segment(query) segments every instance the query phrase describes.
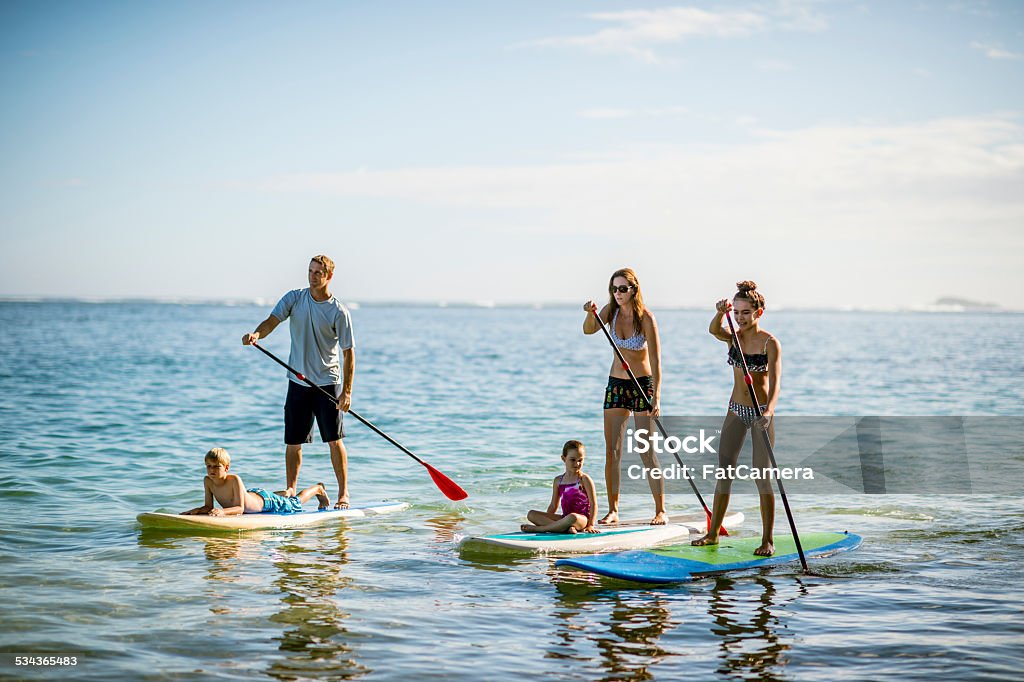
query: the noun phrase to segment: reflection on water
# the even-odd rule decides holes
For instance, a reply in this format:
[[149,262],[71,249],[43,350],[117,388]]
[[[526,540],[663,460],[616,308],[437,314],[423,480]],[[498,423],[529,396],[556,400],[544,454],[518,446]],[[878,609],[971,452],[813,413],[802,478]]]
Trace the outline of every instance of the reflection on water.
[[[552,613],[558,621],[556,630],[557,646],[547,651],[546,658],[577,661],[593,666],[595,656],[588,650],[591,646],[595,648],[603,680],[638,680],[653,679],[652,668],[671,656],[678,656],[659,645],[659,641],[663,634],[678,624],[671,618],[670,603],[664,596],[647,593],[604,591],[596,593],[571,583],[557,583],[558,595]],[[609,610],[597,627],[588,613],[596,607]]]
[[344,566],[348,563],[346,527],[338,527],[327,532],[297,533],[289,541],[274,548],[270,559],[280,573],[274,584],[282,590],[281,610],[269,619],[285,627],[279,639],[279,650],[286,655],[272,661],[267,670],[269,676],[283,680],[308,678],[353,679],[369,673],[370,669],[356,661],[353,649],[348,642],[351,634],[342,624],[350,615],[339,608],[342,598],[337,592],[352,585],[352,580],[344,575]]
[[770,580],[762,576],[739,580],[719,578],[709,593],[708,610],[711,620],[710,632],[718,642],[720,661],[717,671],[720,675],[745,679],[772,680],[783,679],[782,673],[787,661],[785,655],[792,647],[791,641],[779,634],[788,632],[778,616],[780,601],[784,606],[807,592],[797,580],[797,594],[781,601],[777,586]]
[[595,636],[606,673],[603,679],[609,680],[630,679],[653,679],[649,668],[658,664],[667,657],[676,655],[658,645],[658,640],[673,624],[666,602],[662,598],[639,599],[634,595],[623,597],[617,594],[612,597],[612,609],[609,617],[607,634]]
[[[558,644],[548,649],[545,657],[585,666],[600,665],[592,677],[610,680],[653,680],[655,672],[710,664],[718,676],[728,679],[780,680],[789,677],[786,670],[794,640],[783,615],[808,591],[799,579],[788,578],[774,582],[765,575],[747,575],[737,579],[721,577],[711,582],[643,589],[625,589],[628,583],[575,572],[569,573],[553,568],[549,573],[558,592],[551,612],[559,622],[554,634]],[[695,617],[683,617],[682,601],[698,605]],[[707,599],[707,618],[699,603]],[[715,648],[699,647],[710,639]]]
[[280,634],[273,638],[281,655],[266,657],[266,675],[281,680],[316,679],[353,679],[373,671],[356,660],[351,642],[352,633],[342,625],[350,616],[339,607],[343,598],[341,591],[352,586],[352,579],[344,574],[348,556],[347,525],[286,533],[248,533],[233,535],[196,535],[161,531],[140,533],[139,544],[145,547],[163,549],[187,549],[201,543],[206,562],[204,598],[211,615],[209,625],[223,625],[227,620],[262,618],[251,614],[252,607],[238,602],[237,589],[248,587],[261,593],[265,586],[265,567],[273,566],[273,586],[279,590],[278,610],[264,619],[280,627]]
[[447,545],[456,541],[460,529],[465,517],[458,509],[440,513],[430,518],[425,519],[424,524],[435,533],[433,540],[435,543]]

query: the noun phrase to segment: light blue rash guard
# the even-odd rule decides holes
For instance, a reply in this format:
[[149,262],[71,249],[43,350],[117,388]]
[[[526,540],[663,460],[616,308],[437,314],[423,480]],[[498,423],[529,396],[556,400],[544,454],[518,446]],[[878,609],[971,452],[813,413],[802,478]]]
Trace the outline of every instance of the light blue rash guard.
[[[332,295],[328,300],[321,302],[314,300],[308,288],[291,290],[280,299],[271,314],[282,322],[290,317],[290,330],[291,344],[288,364],[301,372],[311,381],[320,386],[341,384],[341,370],[338,352],[354,348],[354,341],[350,313],[346,307]],[[293,382],[306,385],[289,371],[288,378]]]

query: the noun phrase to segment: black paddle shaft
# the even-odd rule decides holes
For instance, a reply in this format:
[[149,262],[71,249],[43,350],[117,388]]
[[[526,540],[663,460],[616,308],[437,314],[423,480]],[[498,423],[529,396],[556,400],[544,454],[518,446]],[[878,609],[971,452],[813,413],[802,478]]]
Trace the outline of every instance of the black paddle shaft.
[[[744,374],[744,381],[747,387],[756,417],[759,421],[763,416],[753,385],[753,381],[747,365],[738,334],[732,320],[732,316],[727,309],[725,315],[738,355],[741,361]],[[805,572],[809,571],[807,562],[797,530],[794,518],[781,478],[777,482],[785,510],[802,566]],[[760,432],[763,436],[765,445],[773,469],[778,469],[777,463],[767,428],[760,428]]]
[[[648,410],[652,412],[652,416],[658,428],[664,437],[668,437],[668,433],[657,416],[653,416],[653,405],[624,357],[612,338],[595,307],[591,311],[605,335],[622,366],[634,383]],[[710,516],[711,511],[690,476],[685,477],[704,510]],[[676,452],[672,452],[679,466],[685,470],[685,466]]]
[[[337,398],[322,387],[316,384],[273,354],[255,342],[251,342],[251,345],[259,350],[307,384],[311,387],[317,389],[337,405],[338,403]],[[348,413],[396,447],[411,457],[422,465],[427,466],[420,458],[392,438],[369,421],[350,409]]]

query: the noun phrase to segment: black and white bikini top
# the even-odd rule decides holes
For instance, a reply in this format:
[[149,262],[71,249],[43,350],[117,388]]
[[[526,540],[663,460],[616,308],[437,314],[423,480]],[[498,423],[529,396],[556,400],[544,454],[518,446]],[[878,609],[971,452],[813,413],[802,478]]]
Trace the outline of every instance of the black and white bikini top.
[[614,342],[619,348],[635,351],[643,350],[647,343],[646,337],[642,332],[636,333],[631,336],[626,338],[622,338],[617,335],[616,327],[619,311],[617,308],[611,323],[611,335]]
[[[751,354],[743,353],[743,357],[750,372],[767,372],[768,361],[767,348],[768,343],[771,339],[770,335],[765,342],[763,352],[759,354]],[[727,359],[727,364],[742,369],[744,363],[740,360],[739,351],[736,346],[730,343]]]

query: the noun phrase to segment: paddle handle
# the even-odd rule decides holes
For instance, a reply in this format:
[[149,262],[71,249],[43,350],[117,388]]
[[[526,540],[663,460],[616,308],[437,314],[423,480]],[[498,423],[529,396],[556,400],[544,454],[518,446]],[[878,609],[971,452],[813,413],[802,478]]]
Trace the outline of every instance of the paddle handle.
[[[737,355],[740,359],[744,375],[744,379],[756,417],[759,421],[763,416],[753,385],[753,380],[748,367],[730,311],[726,309],[725,316],[737,351]],[[798,533],[793,514],[781,478],[777,482],[785,511],[791,529],[802,566],[805,572],[809,571],[807,562]],[[760,429],[771,464],[774,469],[779,469],[767,428]]]

